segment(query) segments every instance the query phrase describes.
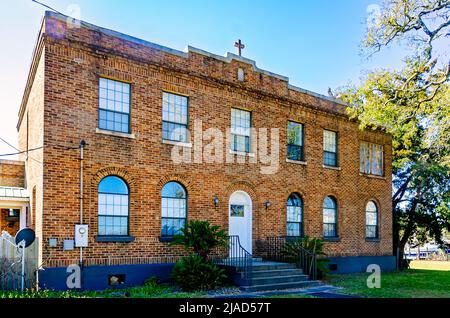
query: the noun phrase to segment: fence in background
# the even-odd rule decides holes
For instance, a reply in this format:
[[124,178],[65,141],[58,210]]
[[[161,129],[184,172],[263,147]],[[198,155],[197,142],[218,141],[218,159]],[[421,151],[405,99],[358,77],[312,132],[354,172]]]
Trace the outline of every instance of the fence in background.
[[[5,231],[1,233],[0,240],[0,290],[18,290],[21,288],[22,274],[22,248],[20,248],[16,245],[13,237]],[[23,275],[24,279],[24,287],[27,289],[34,289],[36,286],[36,274],[38,263],[38,245],[37,238],[33,244],[26,248],[24,263],[24,271]]]

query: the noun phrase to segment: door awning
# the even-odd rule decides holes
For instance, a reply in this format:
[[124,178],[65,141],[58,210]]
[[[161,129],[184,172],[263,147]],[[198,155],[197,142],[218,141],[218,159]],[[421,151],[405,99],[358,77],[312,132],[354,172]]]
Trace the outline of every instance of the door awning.
[[29,201],[29,194],[28,190],[24,188],[14,187],[10,187],[0,186],[0,200],[21,200],[19,201],[25,200]]

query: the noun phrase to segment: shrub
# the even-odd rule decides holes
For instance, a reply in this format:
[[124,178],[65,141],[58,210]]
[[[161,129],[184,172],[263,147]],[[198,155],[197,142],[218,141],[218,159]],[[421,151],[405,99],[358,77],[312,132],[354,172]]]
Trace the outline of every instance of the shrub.
[[158,286],[160,282],[158,277],[154,276],[150,277],[144,281],[144,286],[151,287],[156,287]]
[[224,248],[228,243],[228,237],[225,231],[218,226],[211,225],[209,222],[192,220],[188,224],[182,231],[182,235],[175,235],[170,245],[182,245],[187,250],[193,250],[193,252],[206,260],[209,254],[214,248],[223,246]]
[[316,254],[317,258],[317,269],[319,278],[323,276],[323,272],[324,273],[329,271],[327,263],[330,261],[323,257],[326,255],[323,250],[324,244],[323,240],[315,238],[311,238],[307,236],[305,236],[296,240],[288,241],[285,243],[281,251],[284,258],[287,262],[297,263],[298,259],[301,249],[305,249],[310,252]]
[[183,258],[178,261],[175,266],[172,273],[172,278],[179,287],[184,291],[193,291],[212,290],[221,286],[225,283],[226,279],[225,271],[216,265],[209,262],[204,258],[198,255],[190,255]]

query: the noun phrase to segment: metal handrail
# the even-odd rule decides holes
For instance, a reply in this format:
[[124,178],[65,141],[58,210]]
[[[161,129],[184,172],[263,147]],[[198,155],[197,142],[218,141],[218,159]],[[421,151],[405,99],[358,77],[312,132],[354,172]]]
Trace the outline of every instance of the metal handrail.
[[295,246],[298,252],[298,254],[293,261],[285,252],[286,243],[293,241],[298,238],[283,236],[278,237],[267,237],[264,243],[264,249],[261,253],[266,259],[274,261],[290,262],[294,261],[298,267],[302,268],[312,281],[317,279],[317,254],[307,249],[300,245]]
[[249,284],[251,284],[252,274],[252,269],[253,261],[252,254],[242,247],[239,236],[233,235],[228,237],[228,244],[226,248],[221,250],[220,256],[215,256],[213,262],[217,264],[234,267],[241,272],[242,278]]

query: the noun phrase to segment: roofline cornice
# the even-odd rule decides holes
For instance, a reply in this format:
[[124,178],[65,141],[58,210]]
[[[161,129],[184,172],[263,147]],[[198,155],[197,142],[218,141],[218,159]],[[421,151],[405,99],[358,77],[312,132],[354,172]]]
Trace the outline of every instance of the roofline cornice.
[[45,16],[41,23],[41,27],[37,37],[36,44],[32,54],[32,59],[25,87],[24,92],[19,110],[18,117],[18,122],[15,129],[19,130],[21,125],[25,109],[28,102],[29,97],[36,73],[37,67],[41,57],[43,51],[44,45]]

